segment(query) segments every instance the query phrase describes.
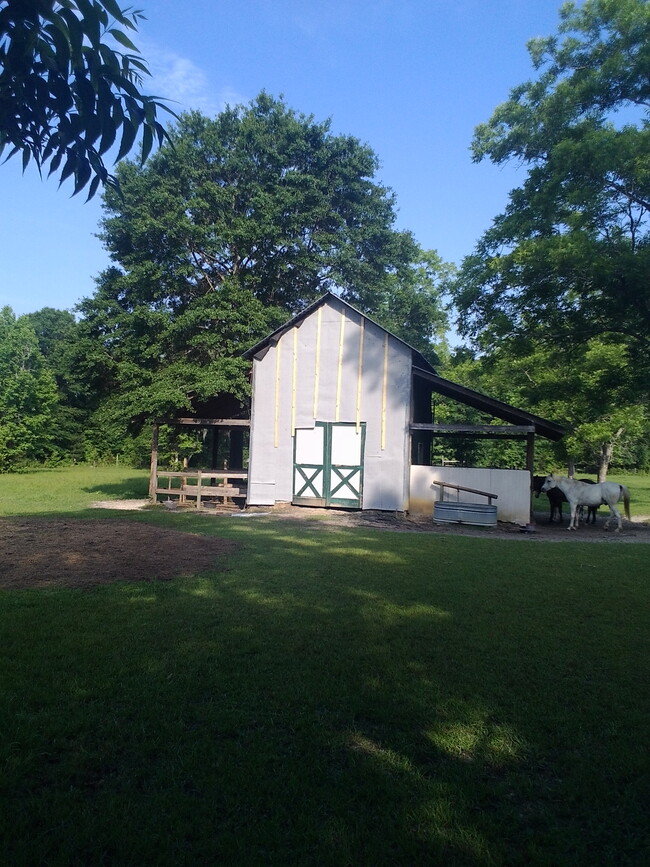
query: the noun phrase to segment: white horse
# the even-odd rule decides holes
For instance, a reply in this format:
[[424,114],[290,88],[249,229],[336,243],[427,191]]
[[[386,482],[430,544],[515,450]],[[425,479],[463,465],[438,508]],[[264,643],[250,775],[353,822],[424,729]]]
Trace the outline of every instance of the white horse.
[[610,510],[610,515],[605,524],[605,529],[608,529],[612,516],[617,517],[618,525],[616,532],[620,531],[622,524],[622,517],[616,505],[623,498],[626,518],[630,520],[630,496],[628,488],[618,483],[608,482],[590,484],[562,476],[551,474],[546,479],[541,488],[542,493],[556,487],[563,492],[570,506],[571,516],[568,529],[573,530],[577,529],[578,523],[578,506],[592,506],[607,505]]

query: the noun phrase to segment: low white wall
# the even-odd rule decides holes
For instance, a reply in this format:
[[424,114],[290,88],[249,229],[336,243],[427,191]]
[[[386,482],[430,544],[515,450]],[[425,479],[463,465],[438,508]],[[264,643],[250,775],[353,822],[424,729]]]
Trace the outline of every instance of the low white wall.
[[[440,487],[433,482],[447,482],[495,494],[499,498],[492,503],[497,506],[497,520],[524,525],[530,522],[530,475],[528,471],[472,468],[410,466],[410,489],[409,510],[411,514],[423,514],[433,516],[434,502],[440,499]],[[479,495],[445,489],[445,500],[451,500],[487,504],[487,499]]]

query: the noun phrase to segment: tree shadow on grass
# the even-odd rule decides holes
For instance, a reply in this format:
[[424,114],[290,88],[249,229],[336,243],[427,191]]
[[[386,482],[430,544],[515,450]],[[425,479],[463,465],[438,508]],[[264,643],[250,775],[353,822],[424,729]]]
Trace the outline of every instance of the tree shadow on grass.
[[[20,711],[5,738],[14,760],[7,781],[19,817],[7,836],[15,862],[34,863],[55,856],[70,864],[103,856],[134,863],[325,864],[592,864],[594,851],[631,865],[640,851],[644,803],[626,747],[638,751],[643,711],[639,698],[640,666],[620,652],[621,623],[636,625],[631,585],[619,579],[614,603],[603,603],[606,586],[593,580],[594,561],[580,548],[574,578],[548,579],[548,563],[521,563],[521,545],[495,547],[493,541],[401,537],[373,532],[307,532],[293,539],[280,524],[256,525],[254,544],[246,528],[229,526],[244,552],[231,558],[230,572],[163,584],[119,585],[99,591],[15,598],[3,645],[9,652],[4,699]],[[216,534],[228,524],[194,517],[174,524]],[[467,576],[467,552],[482,566],[474,579]],[[50,829],[35,837],[33,827]],[[504,552],[492,567],[489,557]]]
[[140,499],[148,497],[148,490],[149,482],[148,478],[141,476],[133,476],[135,477],[126,478],[116,483],[106,483],[83,487],[82,490],[86,493],[96,494],[98,499],[102,497],[113,499]]

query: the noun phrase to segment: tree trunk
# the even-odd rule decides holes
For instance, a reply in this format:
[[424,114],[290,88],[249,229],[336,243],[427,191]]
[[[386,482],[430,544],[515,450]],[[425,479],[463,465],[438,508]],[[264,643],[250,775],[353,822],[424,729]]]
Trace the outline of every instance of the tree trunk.
[[575,474],[575,462],[571,459],[569,459],[568,464],[568,476],[569,478],[573,478]]
[[612,459],[614,446],[613,442],[603,442],[601,445],[598,464],[598,468],[597,481],[600,483],[606,481],[609,467]]
[[613,455],[614,448],[616,441],[620,438],[624,431],[624,427],[620,427],[612,437],[610,441],[601,443],[598,467],[598,482],[605,482],[609,468]]

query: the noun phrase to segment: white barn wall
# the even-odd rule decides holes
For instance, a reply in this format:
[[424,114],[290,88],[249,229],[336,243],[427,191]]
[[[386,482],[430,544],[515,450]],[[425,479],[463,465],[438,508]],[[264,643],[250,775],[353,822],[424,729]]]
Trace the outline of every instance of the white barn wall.
[[[525,525],[530,521],[530,475],[527,471],[494,469],[472,468],[412,466],[410,472],[411,484],[410,493],[409,512],[413,514],[424,514],[433,517],[434,502],[440,499],[440,488],[433,484],[434,480],[458,485],[496,494],[499,498],[492,504],[497,506],[497,520]],[[487,504],[487,498],[461,491],[458,495],[459,500],[466,502]],[[456,491],[451,489],[445,489],[445,500],[456,500]]]
[[[283,333],[279,340],[254,360],[248,495],[248,504],[259,505],[291,501],[293,493],[293,427],[314,428],[315,421],[366,422],[363,509],[406,510],[408,499],[409,423],[411,395],[411,349],[333,297],[295,326]],[[382,435],[382,410],[384,399],[384,371],[385,367],[385,428]],[[345,318],[341,353],[341,317]],[[342,360],[341,375],[339,382],[339,354]]]

